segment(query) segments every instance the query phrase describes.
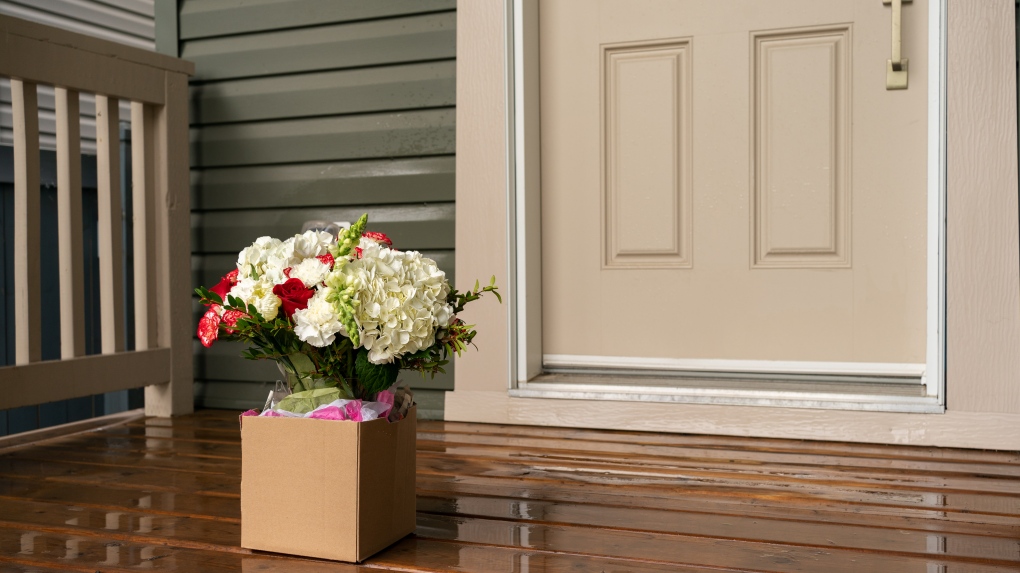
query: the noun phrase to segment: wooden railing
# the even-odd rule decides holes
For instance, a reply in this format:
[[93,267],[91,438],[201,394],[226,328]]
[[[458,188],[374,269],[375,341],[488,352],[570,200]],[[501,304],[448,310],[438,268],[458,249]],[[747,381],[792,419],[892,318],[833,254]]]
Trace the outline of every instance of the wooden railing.
[[[0,16],[0,78],[10,78],[14,124],[14,259],[15,365],[0,368],[0,410],[10,408],[145,386],[145,409],[149,415],[173,415],[192,411],[192,349],[190,279],[190,227],[188,177],[188,76],[195,72],[190,62],[10,17]],[[95,94],[96,124],[101,354],[85,356],[84,276],[82,254],[82,202],[79,97],[81,93]],[[40,158],[37,85],[53,85],[56,97],[58,242],[59,246],[59,300],[41,300],[40,253]],[[132,179],[130,185],[133,208],[134,350],[125,352],[119,116],[120,100],[130,101]],[[60,305],[60,360],[41,361],[41,304]]]

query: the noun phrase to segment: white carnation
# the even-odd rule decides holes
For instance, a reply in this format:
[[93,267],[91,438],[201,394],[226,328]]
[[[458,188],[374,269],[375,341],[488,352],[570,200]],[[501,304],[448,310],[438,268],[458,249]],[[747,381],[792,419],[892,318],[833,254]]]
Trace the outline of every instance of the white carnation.
[[300,340],[304,341],[315,347],[325,347],[333,342],[337,333],[341,330],[342,326],[332,303],[326,300],[332,290],[331,288],[320,288],[309,301],[307,308],[297,310],[293,313],[294,331]]
[[307,258],[291,268],[290,274],[290,278],[296,278],[301,280],[307,288],[311,288],[322,283],[330,270],[330,266],[315,258]]
[[265,266],[270,256],[276,252],[282,244],[282,242],[272,237],[265,236],[259,238],[251,245],[240,252],[237,260],[238,278],[240,279],[257,276],[261,276],[265,271]]
[[279,298],[272,292],[274,284],[263,276],[258,280],[248,277],[240,279],[227,294],[241,299],[245,305],[254,305],[257,311],[268,321],[276,318],[281,302]]
[[390,249],[374,242],[370,244],[362,242],[362,257],[348,264],[340,271],[345,277],[345,283],[355,285],[355,298],[358,302],[354,318],[358,324],[361,343],[368,351],[368,359],[375,364],[391,363],[395,358],[434,345],[437,328],[448,326],[452,316],[452,308],[445,302],[450,289],[443,272],[439,270],[435,262],[413,251],[403,252]]
[[305,259],[316,257],[327,253],[330,245],[334,242],[334,236],[327,232],[310,230],[302,234],[293,236],[293,249],[292,254],[295,259],[293,262],[295,263]]

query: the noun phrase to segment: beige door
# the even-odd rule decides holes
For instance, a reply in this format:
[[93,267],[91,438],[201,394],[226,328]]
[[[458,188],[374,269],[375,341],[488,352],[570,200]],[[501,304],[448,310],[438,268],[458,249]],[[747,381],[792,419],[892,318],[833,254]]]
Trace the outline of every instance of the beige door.
[[924,364],[926,329],[927,2],[918,0],[903,7],[903,56],[909,59],[909,89],[887,91],[886,68],[890,53],[891,8],[878,0],[542,0],[540,4],[543,306],[543,351],[547,361],[577,356],[755,361]]

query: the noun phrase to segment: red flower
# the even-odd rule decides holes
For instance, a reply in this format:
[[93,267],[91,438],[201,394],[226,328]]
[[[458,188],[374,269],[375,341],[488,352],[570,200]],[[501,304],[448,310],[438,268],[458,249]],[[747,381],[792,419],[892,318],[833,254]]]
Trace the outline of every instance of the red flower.
[[226,325],[225,330],[229,333],[233,333],[234,331],[233,327],[240,318],[247,316],[246,313],[236,310],[227,310],[222,316],[222,323]]
[[225,301],[227,294],[230,290],[237,282],[238,270],[235,269],[225,275],[217,285],[209,289],[210,292],[213,292],[220,296],[221,300]]
[[335,260],[332,254],[326,252],[326,254],[315,257],[321,262],[326,265],[332,270]]
[[314,289],[306,288],[301,280],[296,278],[290,278],[285,283],[274,286],[273,293],[281,299],[281,306],[286,316],[291,317],[296,310],[307,308],[308,301],[314,294]]
[[198,325],[197,334],[203,347],[211,347],[213,343],[218,337],[218,331],[220,320],[219,312],[221,306],[212,304],[200,320]]
[[367,231],[362,234],[362,237],[365,237],[386,245],[388,247],[392,247],[392,240],[386,235],[384,233],[371,231]]

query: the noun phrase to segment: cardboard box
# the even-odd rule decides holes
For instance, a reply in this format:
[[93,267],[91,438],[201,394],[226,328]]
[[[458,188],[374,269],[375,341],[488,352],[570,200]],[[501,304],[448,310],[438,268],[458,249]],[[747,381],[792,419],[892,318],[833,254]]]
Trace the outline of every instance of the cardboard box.
[[415,530],[415,467],[416,409],[412,408],[405,419],[395,423],[382,420],[355,422],[297,418],[242,417],[242,471],[241,494],[242,547],[273,552],[353,562],[360,562]]

